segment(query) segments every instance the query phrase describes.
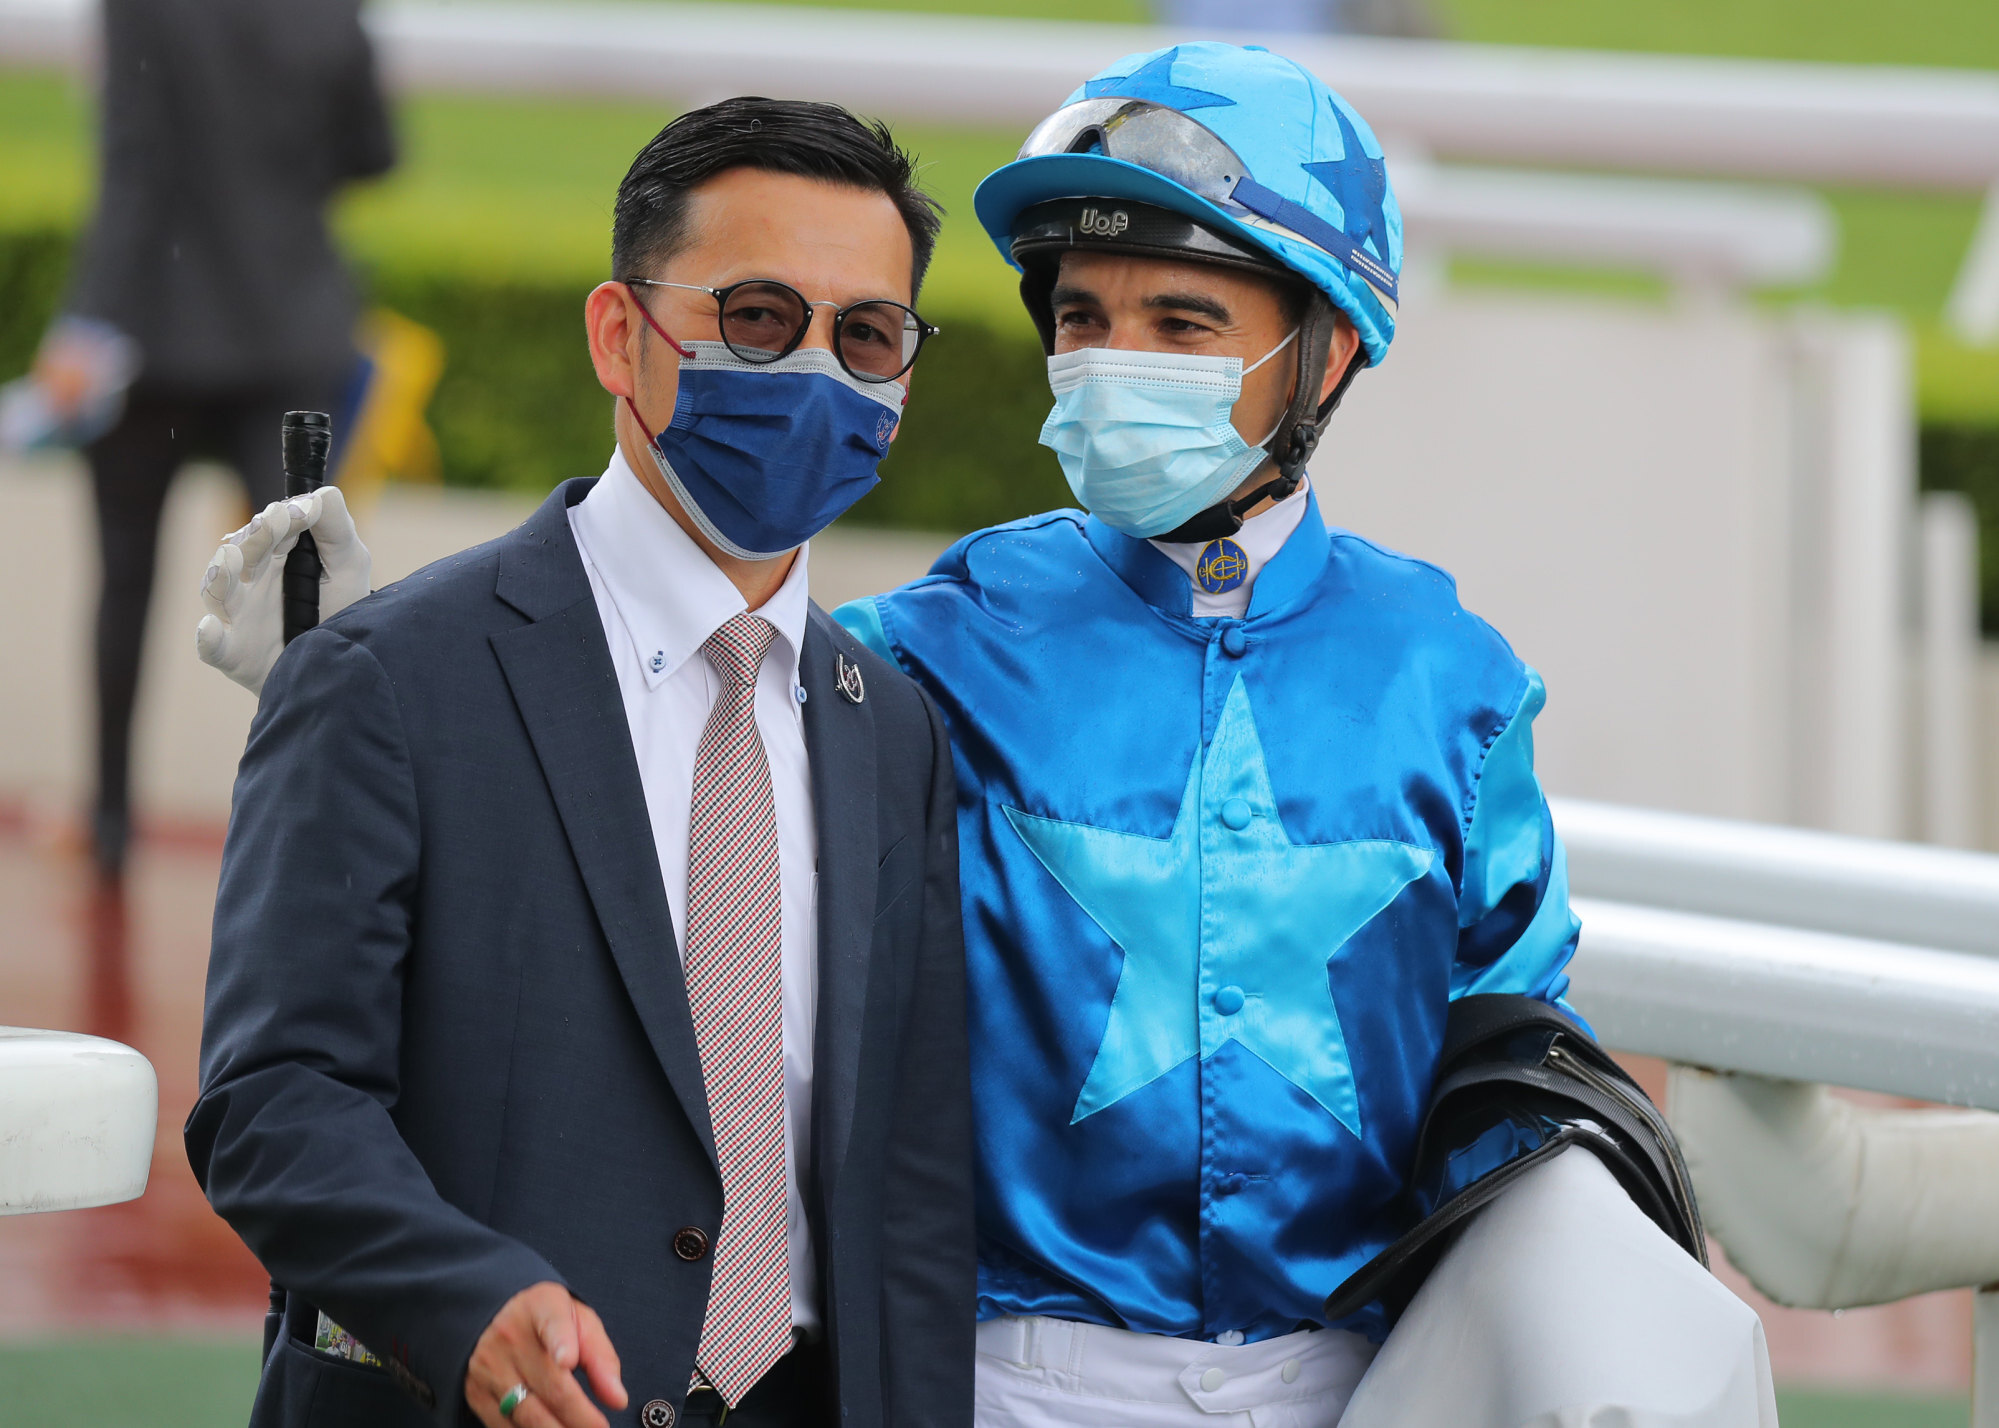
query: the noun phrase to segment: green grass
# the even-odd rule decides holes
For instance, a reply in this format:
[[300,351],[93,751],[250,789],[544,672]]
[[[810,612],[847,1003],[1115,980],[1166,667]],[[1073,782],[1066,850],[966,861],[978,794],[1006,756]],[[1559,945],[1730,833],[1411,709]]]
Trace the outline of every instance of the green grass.
[[[349,191],[336,218],[349,251],[362,266],[405,274],[455,272],[494,278],[574,281],[580,294],[606,273],[612,196],[631,158],[672,114],[662,107],[635,103],[492,99],[466,96],[416,96],[399,108],[401,164],[388,178]],[[86,98],[75,83],[58,75],[0,71],[0,228],[80,224],[91,197],[90,113]],[[923,303],[940,311],[1014,312],[1014,279],[971,217],[971,193],[984,174],[1013,157],[1017,134],[904,124],[898,137],[922,162],[925,182],[949,212]]]
[[[386,180],[354,191],[341,206],[340,229],[363,264],[429,272],[457,269],[498,277],[574,279],[581,288],[600,280],[607,271],[612,197],[633,155],[671,115],[657,106],[423,96],[406,103],[401,116],[405,163]],[[905,124],[897,136],[922,162],[925,182],[950,213],[924,294],[925,306],[949,311],[1006,309],[1014,305],[1013,279],[971,217],[971,192],[983,175],[1012,157],[1019,141],[1015,135]]]
[[[1429,0],[1429,7],[1450,37],[1487,42],[1781,58],[1968,67],[1999,67],[1999,9],[1985,0],[1907,0],[1888,8],[1872,0],[1649,0],[1646,4],[1608,0]],[[1145,0],[771,0],[775,3],[892,11],[930,12],[1103,22],[1142,22],[1152,18],[1156,8]]]
[[[12,1428],[234,1428],[246,1421],[257,1378],[257,1344],[253,1341],[165,1337],[116,1336],[0,1345],[0,1419]],[[1963,1428],[1969,1411],[1964,1400],[1795,1391],[1778,1394],[1783,1428]]]
[[258,1378],[258,1343],[253,1340],[121,1336],[0,1345],[0,1420],[13,1428],[238,1428],[247,1421]]
[[1950,1398],[1903,1398],[1854,1393],[1781,1391],[1777,1395],[1782,1428],[1965,1428],[1970,1413],[1966,1400]]
[[92,164],[88,148],[90,119],[85,95],[73,80],[54,74],[0,70],[0,224],[10,228],[36,227],[49,222],[71,223],[81,216],[91,193]]
[[1432,0],[1453,37],[1483,42],[1769,58],[1999,69],[1999,7],[1988,0],[1901,0],[1890,6],[1872,0],[1578,0]]

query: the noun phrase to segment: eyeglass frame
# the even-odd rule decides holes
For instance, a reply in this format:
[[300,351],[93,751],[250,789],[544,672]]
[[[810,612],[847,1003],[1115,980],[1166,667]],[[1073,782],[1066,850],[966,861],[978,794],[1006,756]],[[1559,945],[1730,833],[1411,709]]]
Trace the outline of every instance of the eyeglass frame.
[[[843,369],[858,380],[876,386],[898,381],[912,369],[926,342],[943,329],[926,321],[912,306],[885,298],[861,299],[843,306],[827,300],[811,300],[787,283],[775,279],[749,278],[720,288],[642,278],[621,279],[627,287],[643,286],[703,292],[717,301],[717,334],[730,352],[745,361],[769,365],[797,351],[810,331],[817,307],[834,307],[832,353]],[[781,288],[795,296],[804,307],[805,318],[786,345],[768,358],[745,357],[728,339],[724,323],[727,297],[740,289],[753,286]],[[876,305],[892,305],[905,311],[916,322],[917,342],[904,365],[893,375],[881,376],[858,372],[848,363],[840,344],[841,325],[851,310]],[[679,344],[669,337],[668,341],[680,351]],[[652,314],[640,304],[650,321]]]

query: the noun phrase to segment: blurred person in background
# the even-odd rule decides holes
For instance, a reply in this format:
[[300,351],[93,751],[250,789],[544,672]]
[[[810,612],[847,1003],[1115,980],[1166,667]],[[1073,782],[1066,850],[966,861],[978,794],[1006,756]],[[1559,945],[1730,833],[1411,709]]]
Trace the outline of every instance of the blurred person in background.
[[234,467],[255,510],[283,494],[278,429],[286,409],[340,410],[356,371],[357,291],[336,253],[326,222],[327,204],[345,182],[384,173],[394,162],[393,134],[356,0],[104,0],[99,193],[66,300],[38,355],[32,381],[53,424],[87,440],[103,566],[94,645],[98,732],[92,839],[98,866],[112,880],[122,872],[130,836],[133,717],[162,509],[175,473],[190,459],[216,458]]

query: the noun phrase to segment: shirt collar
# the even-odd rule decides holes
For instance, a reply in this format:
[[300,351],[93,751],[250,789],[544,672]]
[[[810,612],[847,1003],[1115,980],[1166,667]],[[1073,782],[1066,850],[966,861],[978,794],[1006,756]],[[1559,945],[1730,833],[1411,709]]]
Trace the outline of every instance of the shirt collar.
[[[583,554],[601,578],[631,638],[633,651],[650,690],[669,679],[728,620],[748,609],[742,594],[648,491],[616,447],[604,475],[569,514]],[[801,547],[784,583],[756,613],[774,626],[794,682],[808,614],[808,548]]]
[[1320,581],[1330,558],[1331,538],[1314,490],[1307,482],[1304,512],[1279,550],[1259,570],[1246,618],[1252,618],[1284,608],[1301,598]]
[[[1127,536],[1090,515],[1083,526],[1087,540],[1100,557],[1145,603],[1166,614],[1192,618],[1192,583],[1181,567],[1154,541]],[[1284,607],[1300,596],[1323,569],[1330,551],[1330,539],[1309,481],[1303,493],[1304,508],[1280,547],[1258,571],[1246,618],[1254,618]],[[1279,512],[1275,507],[1245,523],[1245,528]]]
[[[1290,495],[1269,508],[1246,520],[1231,540],[1244,551],[1248,567],[1244,583],[1251,587],[1242,594],[1246,606],[1260,572],[1286,544],[1310,507],[1310,487],[1308,481]],[[1173,543],[1155,538],[1149,542],[1177,566],[1192,586],[1202,555],[1213,542],[1203,541]]]

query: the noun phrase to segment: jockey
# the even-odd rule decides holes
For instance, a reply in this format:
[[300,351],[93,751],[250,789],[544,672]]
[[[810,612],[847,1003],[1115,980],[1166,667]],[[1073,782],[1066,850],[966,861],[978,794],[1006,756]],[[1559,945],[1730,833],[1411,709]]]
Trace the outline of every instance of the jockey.
[[[1629,1412],[1616,1422],[1775,1424],[1760,1326],[1709,1274],[1670,1131],[1563,1002],[1576,935],[1562,852],[1532,762],[1543,683],[1491,627],[1463,609],[1447,573],[1328,525],[1306,466],[1350,381],[1385,357],[1395,332],[1403,228],[1378,142],[1352,107],[1299,65],[1256,48],[1192,42],[1119,61],[1084,83],[976,193],[977,216],[1010,263],[1045,348],[1055,405],[1042,430],[1080,504],[966,536],[918,582],[835,612],[848,628],[924,686],[945,711],[957,763],[979,1176],[980,1428],[1238,1423],[1519,1425],[1576,1410]],[[1553,1112],[1522,1084],[1583,1063],[1616,1097]],[[1452,1085],[1488,1088],[1425,1124],[1445,1061]],[[1617,1149],[1596,1134],[1617,1115],[1625,1129]]]

